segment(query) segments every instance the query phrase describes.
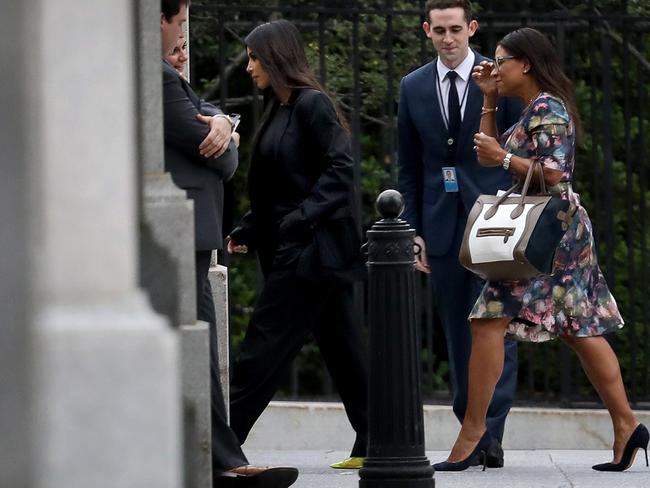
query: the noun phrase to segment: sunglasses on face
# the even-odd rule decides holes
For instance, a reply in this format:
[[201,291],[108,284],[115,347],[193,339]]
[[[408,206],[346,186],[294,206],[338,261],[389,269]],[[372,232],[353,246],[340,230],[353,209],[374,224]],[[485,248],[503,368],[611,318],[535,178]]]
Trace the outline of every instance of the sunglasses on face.
[[495,57],[495,67],[498,72],[500,69],[500,65],[505,61],[511,59],[515,59],[520,58],[517,56],[497,56],[499,57]]

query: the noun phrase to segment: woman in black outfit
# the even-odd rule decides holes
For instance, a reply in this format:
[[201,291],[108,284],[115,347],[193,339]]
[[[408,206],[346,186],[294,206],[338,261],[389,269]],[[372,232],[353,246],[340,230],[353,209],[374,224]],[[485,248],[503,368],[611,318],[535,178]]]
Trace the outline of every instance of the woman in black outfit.
[[313,335],[344,404],[348,418],[357,434],[350,458],[331,467],[359,468],[366,453],[367,435],[367,379],[365,346],[358,317],[354,315],[352,296],[353,282],[366,274],[360,254],[359,226],[352,210],[355,198],[354,167],[347,124],[333,101],[325,92],[309,68],[300,35],[295,26],[284,19],[259,25],[245,39],[249,59],[247,71],[260,89],[266,90],[270,99],[264,119],[255,139],[249,177],[250,210],[229,237],[228,249],[230,253],[256,248],[265,281],[234,367],[230,390],[231,426],[243,444],[253,425],[268,404],[301,348]]

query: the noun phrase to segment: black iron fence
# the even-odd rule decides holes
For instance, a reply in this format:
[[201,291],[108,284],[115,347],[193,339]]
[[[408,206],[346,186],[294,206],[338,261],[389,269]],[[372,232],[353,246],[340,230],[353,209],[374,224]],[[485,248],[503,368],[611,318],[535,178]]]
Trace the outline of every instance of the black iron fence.
[[[650,408],[650,332],[648,301],[648,175],[645,171],[650,142],[646,133],[650,123],[650,22],[650,7],[635,1],[476,1],[480,29],[471,41],[474,49],[491,56],[497,41],[507,32],[525,24],[550,34],[574,83],[586,134],[577,158],[575,186],[592,218],[602,268],[625,316],[626,328],[610,337],[620,359],[631,400],[637,408]],[[261,2],[257,5],[194,0],[191,14],[192,44],[192,79],[209,99],[217,101],[226,111],[243,113],[242,140],[249,140],[262,112],[263,99],[244,72],[246,57],[242,39],[255,25],[273,18],[285,17],[298,24],[306,43],[313,67],[350,117],[354,156],[359,163],[358,180],[362,189],[360,209],[367,226],[375,217],[371,204],[381,189],[396,186],[396,120],[399,80],[409,71],[431,60],[435,52],[421,31],[424,1],[370,0]],[[543,345],[521,345],[519,402],[571,406],[596,406],[596,397],[573,354],[559,342]],[[422,361],[425,398],[442,402],[447,398],[444,340],[435,319],[435,308],[423,279],[420,297]],[[327,396],[332,388],[319,366],[315,367],[308,349],[299,364],[315,370],[308,373],[298,366],[288,383],[287,396]],[[231,189],[232,214],[239,214],[246,171],[244,167]],[[232,267],[233,287],[250,278],[238,263]],[[234,303],[233,323],[245,322],[247,309],[242,303]],[[242,161],[246,161],[248,146],[242,143]],[[242,293],[243,301],[250,301],[250,294]]]

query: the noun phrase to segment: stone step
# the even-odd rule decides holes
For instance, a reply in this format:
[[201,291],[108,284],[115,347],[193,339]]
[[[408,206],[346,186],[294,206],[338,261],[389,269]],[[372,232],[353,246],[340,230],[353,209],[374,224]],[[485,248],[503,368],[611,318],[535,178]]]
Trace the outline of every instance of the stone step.
[[[348,422],[341,402],[289,402],[273,401],[257,422],[244,445],[245,449],[270,450],[348,450],[353,444],[354,434]],[[504,448],[509,449],[609,449],[613,440],[611,423],[607,410],[595,409],[573,409],[516,407],[512,409],[508,417],[504,439]],[[449,406],[425,405],[424,412],[426,450],[446,450],[451,446],[458,432],[459,425]],[[640,421],[650,426],[650,411],[637,411]]]

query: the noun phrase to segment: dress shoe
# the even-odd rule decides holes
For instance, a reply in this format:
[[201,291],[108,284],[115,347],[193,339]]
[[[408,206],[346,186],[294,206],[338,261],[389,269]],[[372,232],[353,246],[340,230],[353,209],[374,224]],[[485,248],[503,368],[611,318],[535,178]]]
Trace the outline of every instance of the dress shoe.
[[486,455],[486,464],[488,468],[502,468],[504,465],[504,452],[501,444],[498,439],[492,437],[492,441]]
[[[496,438],[492,438],[492,442],[487,452],[486,457],[486,466],[489,468],[502,468],[504,465],[504,452],[502,447],[500,443]],[[472,461],[471,465],[474,466],[481,465],[482,461],[481,456],[477,455]]]
[[293,467],[260,467],[249,465],[245,465],[227,471],[218,476],[214,476],[213,485],[214,488],[287,488],[295,482],[298,476],[298,470]]
[[483,472],[486,468],[486,454],[491,445],[491,436],[488,430],[486,431],[481,438],[472,452],[464,459],[457,462],[452,462],[446,461],[434,464],[433,465],[434,471],[464,471],[474,464],[472,464],[477,455],[482,462],[478,463],[483,465]]
[[334,463],[330,465],[331,468],[338,469],[359,469],[363,467],[364,457],[350,457],[338,462]]
[[648,455],[647,450],[650,438],[650,434],[644,424],[639,424],[631,435],[626,444],[620,462],[616,463],[603,463],[592,466],[593,470],[604,471],[614,471],[618,472],[626,470],[633,464],[636,453],[639,449],[643,449],[645,453],[646,466],[648,466]]

